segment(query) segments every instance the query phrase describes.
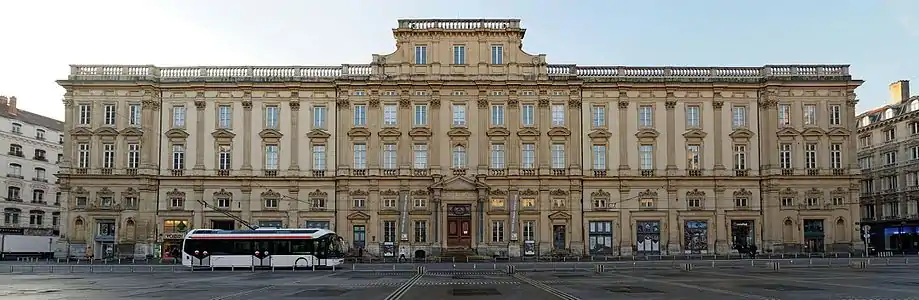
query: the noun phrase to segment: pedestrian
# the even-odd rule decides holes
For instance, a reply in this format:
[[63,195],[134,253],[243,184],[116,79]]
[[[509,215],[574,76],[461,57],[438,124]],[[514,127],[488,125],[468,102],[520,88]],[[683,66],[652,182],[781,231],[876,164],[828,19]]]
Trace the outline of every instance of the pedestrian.
[[755,259],[757,254],[757,250],[758,250],[756,245],[754,244],[750,246],[749,254],[750,254],[751,259]]
[[400,246],[399,254],[400,252],[399,261],[401,262],[404,260],[406,260],[406,249],[403,245],[401,248]]

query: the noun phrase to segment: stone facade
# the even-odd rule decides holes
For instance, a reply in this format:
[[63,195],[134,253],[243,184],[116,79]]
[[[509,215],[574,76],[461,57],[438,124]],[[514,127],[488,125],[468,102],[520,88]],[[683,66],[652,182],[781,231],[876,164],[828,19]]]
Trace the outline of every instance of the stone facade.
[[[675,67],[576,66],[547,64],[545,56],[522,52],[523,32],[518,20],[401,20],[393,31],[398,47],[392,54],[373,56],[372,64],[329,67],[225,67],[73,66],[70,78],[58,82],[67,89],[67,129],[65,179],[70,192],[66,219],[75,228],[68,236],[72,243],[92,244],[99,220],[117,225],[116,243],[154,245],[175,232],[175,224],[189,227],[240,227],[239,223],[208,222],[230,220],[217,206],[247,221],[286,226],[329,226],[355,245],[374,253],[401,246],[434,255],[448,249],[470,249],[484,255],[524,255],[557,252],[614,254],[736,251],[735,245],[757,244],[760,248],[781,251],[817,251],[842,250],[857,243],[857,195],[858,169],[855,165],[854,90],[862,81],[851,79],[847,66]],[[97,155],[105,142],[129,148],[139,144],[137,165],[125,165],[128,156],[120,152],[113,169],[101,169],[95,158],[80,166],[80,149],[90,149],[84,156]],[[132,104],[139,108],[140,122],[104,126],[95,121],[106,105],[112,105],[130,118]],[[100,205],[100,194],[122,195],[108,205]],[[79,118],[88,106],[94,119],[80,125]],[[136,197],[136,207],[128,208],[125,197]]]

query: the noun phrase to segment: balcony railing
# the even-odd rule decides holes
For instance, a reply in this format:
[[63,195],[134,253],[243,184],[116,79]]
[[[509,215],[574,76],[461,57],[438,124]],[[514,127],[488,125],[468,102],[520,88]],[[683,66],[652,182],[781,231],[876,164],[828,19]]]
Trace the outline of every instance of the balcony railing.
[[184,170],[182,169],[171,169],[170,172],[171,176],[183,176],[184,174]]
[[734,172],[736,177],[744,177],[749,176],[750,171],[747,169],[735,169]]
[[12,174],[8,173],[6,176],[10,178],[24,179],[24,176],[23,176],[19,174]]
[[654,177],[655,175],[655,170],[643,169],[644,170],[640,170],[640,176],[643,177]]
[[398,176],[398,170],[396,169],[383,169],[382,172],[383,176],[391,177]]
[[325,177],[325,170],[312,170],[311,173],[312,173],[312,177]]
[[489,171],[489,175],[492,176],[506,176],[507,172],[506,173],[506,169],[502,168],[490,168]]
[[217,171],[217,175],[223,177],[230,176],[230,170],[226,169],[218,169]]
[[426,169],[421,169],[415,168],[417,169],[413,169],[413,175],[416,176],[428,176],[428,170]]
[[565,176],[566,174],[566,169],[560,168],[553,168],[552,170],[551,168],[550,174],[553,176]]
[[592,172],[594,177],[606,177],[608,173],[608,171],[606,170],[593,170]]
[[8,155],[20,157],[24,157],[24,155],[22,151],[10,151],[9,150]]
[[112,175],[113,173],[113,169],[111,168],[103,168],[99,170],[102,175]]
[[697,169],[691,169],[687,170],[687,175],[691,177],[699,177],[703,176],[703,170]]
[[266,177],[274,177],[278,176],[278,170],[263,170],[263,175]]
[[47,183],[49,181],[45,178],[34,177],[33,176],[32,181],[41,182]]
[[138,170],[135,168],[128,168],[130,169],[126,169],[125,174],[131,176],[136,176],[138,174]]
[[522,176],[536,176],[537,174],[537,170],[532,168],[524,168],[520,170],[521,177]]
[[351,175],[354,176],[366,176],[367,174],[367,170],[365,169],[352,169],[351,171]]

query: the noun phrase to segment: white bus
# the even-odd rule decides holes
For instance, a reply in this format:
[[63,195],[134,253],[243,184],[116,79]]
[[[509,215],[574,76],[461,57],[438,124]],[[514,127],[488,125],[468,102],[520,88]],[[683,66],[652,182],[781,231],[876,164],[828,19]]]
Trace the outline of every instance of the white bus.
[[245,268],[254,267],[290,267],[337,266],[344,262],[343,240],[335,233],[326,229],[289,229],[267,228],[269,229],[240,230],[193,229],[185,235],[182,249],[183,265],[188,267]]

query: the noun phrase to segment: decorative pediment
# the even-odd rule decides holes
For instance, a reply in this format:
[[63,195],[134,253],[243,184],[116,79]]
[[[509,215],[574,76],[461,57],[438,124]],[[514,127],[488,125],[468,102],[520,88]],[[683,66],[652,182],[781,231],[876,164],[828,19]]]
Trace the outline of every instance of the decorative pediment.
[[132,187],[128,187],[125,191],[122,192],[122,196],[125,197],[135,197],[139,196],[139,192]]
[[697,129],[694,129],[687,131],[682,134],[684,138],[689,139],[704,139],[707,135],[707,133],[701,130]]
[[507,191],[499,189],[491,190],[489,194],[493,196],[507,196]]
[[551,196],[567,196],[568,194],[568,192],[561,189],[555,189],[557,190],[552,190],[550,193]]
[[385,196],[398,196],[399,194],[399,192],[391,189],[390,189],[380,192],[380,195]]
[[649,128],[643,128],[638,131],[635,135],[637,138],[642,139],[655,139],[660,136],[659,132],[653,129]]
[[570,136],[571,132],[567,128],[559,127],[552,127],[547,133],[548,136]]
[[171,138],[180,139],[184,139],[188,137],[189,135],[184,129],[178,128],[174,128],[165,132],[166,137]]
[[364,190],[353,190],[355,191],[351,191],[350,194],[352,196],[369,196],[369,192]]
[[509,136],[511,132],[507,129],[502,127],[491,127],[486,133],[487,136]]
[[838,195],[846,195],[847,193],[847,191],[841,187],[838,187],[832,191],[831,190],[831,194]]
[[658,194],[656,191],[648,189],[644,190],[646,191],[641,191],[639,194],[639,198],[645,198],[643,199],[651,198],[655,198],[655,200],[658,196]]
[[178,190],[175,188],[171,191],[167,192],[167,197],[172,198],[184,198],[186,195],[186,193]]
[[428,196],[429,194],[428,190],[419,189],[411,192],[411,195],[414,196]]
[[517,133],[517,135],[521,137],[527,136],[531,137],[535,137],[539,136],[539,132],[536,128],[527,127],[520,129]]
[[347,134],[350,137],[361,137],[366,138],[371,136],[371,132],[367,129],[362,127],[359,127],[355,128],[350,129]]
[[360,211],[356,211],[348,215],[347,218],[349,220],[362,220],[367,221],[365,220],[370,220],[370,216],[367,214]]
[[281,196],[282,195],[278,192],[271,190],[273,189],[267,189],[269,190],[263,192],[260,194],[262,198],[273,199],[279,199]]
[[777,132],[777,136],[780,136],[791,137],[797,136],[801,133],[794,129],[789,127],[785,127]]
[[213,197],[216,199],[232,199],[233,194],[232,193],[225,190],[226,189],[221,189],[218,191],[213,193]]
[[553,213],[548,216],[550,220],[569,220],[571,219],[571,215],[563,211],[558,211]]
[[99,127],[94,133],[95,135],[102,136],[115,136],[119,135],[119,132],[115,129],[111,127]]
[[705,192],[703,191],[699,191],[698,189],[694,189],[694,190],[686,192],[686,197],[695,199],[704,198],[705,196]]
[[308,196],[312,198],[323,198],[328,196],[329,195],[325,192],[318,189],[317,189],[314,191],[309,193]]
[[601,128],[599,128],[592,131],[592,132],[588,134],[588,137],[594,139],[607,139],[611,137],[612,135],[608,130]]
[[534,196],[538,195],[538,191],[537,191],[530,189],[526,189],[526,190],[519,192],[520,196]]
[[107,187],[104,187],[98,191],[97,194],[100,195],[105,196],[109,196],[114,194],[114,192]]
[[799,133],[803,136],[817,137],[825,135],[825,131],[821,130],[823,129],[815,128],[811,127],[806,129],[803,132]]
[[220,128],[222,129],[218,129],[211,133],[212,137],[216,139],[231,139],[235,137],[235,133],[232,132],[226,129]]
[[74,136],[90,136],[94,134],[92,131],[87,128],[83,127],[76,127],[70,131],[70,134]]
[[400,137],[402,134],[402,132],[395,128],[384,128],[378,132],[378,136],[383,137]]
[[471,135],[471,133],[468,129],[459,127],[457,128],[453,128],[449,131],[447,133],[448,136],[453,137],[467,137]]
[[610,197],[610,193],[601,189],[597,191],[591,193],[591,197],[596,198],[608,198]]
[[735,198],[740,197],[750,197],[753,195],[752,192],[743,188],[739,190],[738,190],[733,193],[733,195]]
[[834,136],[847,137],[850,135],[850,131],[846,129],[842,128],[832,128],[825,134],[829,136]]
[[794,196],[798,195],[798,192],[788,187],[786,187],[786,188],[780,191],[781,196],[782,195],[789,196]]
[[738,128],[733,131],[728,135],[733,139],[748,139],[752,138],[754,134],[751,130],[744,128]]
[[119,133],[123,136],[135,136],[135,137],[143,135],[143,131],[139,128],[133,127],[129,127],[124,129]]
[[327,131],[320,129],[314,129],[309,132],[308,132],[306,136],[311,139],[326,139],[330,137],[331,136]]
[[812,188],[806,192],[807,195],[811,197],[818,196],[823,196],[824,194],[824,192],[816,188]]
[[479,182],[474,179],[463,176],[455,176],[449,179],[441,181],[432,185],[431,188],[436,189],[450,190],[457,191],[468,191],[480,189],[486,189],[489,187],[483,183]]
[[259,136],[263,139],[280,139],[283,135],[281,132],[275,129],[263,129],[260,133],[259,131]]
[[73,189],[72,193],[75,194],[88,194],[88,191],[86,190],[81,186],[82,187],[78,187],[74,189]]
[[425,127],[415,127],[410,130],[409,135],[413,137],[430,137],[432,134],[430,129]]

